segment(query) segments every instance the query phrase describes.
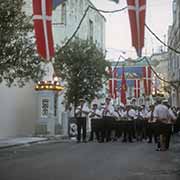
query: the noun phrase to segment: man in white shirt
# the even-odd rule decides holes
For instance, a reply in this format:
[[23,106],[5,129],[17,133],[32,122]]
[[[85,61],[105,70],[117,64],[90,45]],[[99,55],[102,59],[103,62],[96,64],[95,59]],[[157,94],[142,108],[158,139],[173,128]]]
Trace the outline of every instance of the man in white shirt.
[[149,140],[148,138],[148,143],[152,143],[152,139],[154,136],[154,140],[156,144],[157,142],[157,136],[155,128],[156,130],[156,122],[154,118],[154,110],[155,106],[154,105],[150,105],[149,108],[150,109],[145,118],[146,118],[148,123],[147,128],[147,133]]
[[169,113],[169,116],[167,122],[165,122],[166,126],[166,130],[164,132],[164,137],[165,149],[168,150],[169,148],[170,140],[172,132],[172,126],[176,121],[177,118],[170,107],[170,106],[167,100],[164,100],[163,103],[168,109]]
[[126,116],[126,122],[124,122],[124,135],[122,143],[123,142],[127,142],[127,135],[128,137],[128,141],[132,143],[133,142],[132,139],[134,128],[134,120],[136,117],[136,113],[134,109],[133,110],[132,105],[128,104],[127,106],[126,104],[125,118]]
[[99,129],[98,125],[99,127],[98,121],[100,121],[101,117],[101,113],[99,109],[98,110],[98,106],[97,102],[93,102],[92,105],[93,106],[91,110],[90,109],[89,117],[91,121],[91,128],[90,137],[89,141],[93,141],[94,137],[94,133],[96,134],[96,138],[99,142],[100,138],[99,140]]
[[77,132],[78,130],[77,139],[78,144],[81,140],[81,128],[83,131],[83,142],[86,142],[86,127],[87,117],[89,112],[89,108],[88,108],[87,104],[86,104],[84,99],[81,99],[79,100],[80,104],[76,109],[75,111],[75,115],[77,123]]
[[160,100],[158,100],[154,110],[154,117],[159,124],[159,128],[160,140],[158,143],[157,151],[158,150],[159,152],[159,150],[163,151],[168,149],[169,148],[169,144],[171,131],[169,125],[171,124],[169,123],[173,118],[171,113],[170,113],[168,108],[164,100],[163,104],[162,105]]
[[144,133],[143,135],[144,121],[144,115],[142,109],[143,111],[142,106],[138,106],[137,109],[136,113],[135,122],[136,136],[136,140],[138,141],[142,141],[143,139],[143,137]]
[[102,125],[101,138],[101,142],[105,142],[104,141],[106,138],[106,142],[107,142],[111,140],[111,131],[112,121],[113,117],[114,109],[111,103],[111,98],[107,97],[105,100],[105,105],[102,111],[102,121],[103,121]]

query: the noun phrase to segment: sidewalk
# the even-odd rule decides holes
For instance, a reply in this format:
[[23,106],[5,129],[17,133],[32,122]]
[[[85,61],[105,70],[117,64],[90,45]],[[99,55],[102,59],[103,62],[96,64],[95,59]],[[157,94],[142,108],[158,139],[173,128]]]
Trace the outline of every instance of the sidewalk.
[[27,145],[38,143],[55,143],[71,141],[67,136],[59,135],[54,135],[56,136],[39,137],[20,137],[14,138],[0,139],[0,149],[11,148],[11,147]]
[[49,140],[48,139],[48,138],[32,137],[19,137],[15,138],[10,138],[4,139],[0,139],[0,149],[14,147],[14,146],[18,146],[30,144],[41,142]]

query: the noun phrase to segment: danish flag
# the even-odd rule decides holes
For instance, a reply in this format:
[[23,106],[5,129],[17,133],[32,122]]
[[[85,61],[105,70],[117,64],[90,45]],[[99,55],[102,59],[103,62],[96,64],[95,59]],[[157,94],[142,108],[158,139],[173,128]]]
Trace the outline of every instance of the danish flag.
[[112,78],[113,79],[109,80],[109,93],[111,98],[116,99],[117,97],[117,69],[115,68],[112,70],[110,67],[109,72]]
[[143,67],[143,72],[144,86],[144,94],[148,96],[151,94],[152,90],[152,78],[151,80],[152,76],[152,72],[150,66],[146,66],[148,67]]
[[135,98],[139,98],[140,96],[140,80],[139,79],[135,79],[134,82],[134,96]]
[[144,46],[144,33],[145,19],[146,1],[147,0],[127,0],[128,8],[129,17],[131,30],[132,42],[132,44],[135,48],[138,56],[140,57],[142,54],[142,49]]
[[43,58],[49,61],[54,55],[53,34],[52,36],[52,4],[53,6],[52,0],[33,0],[33,16],[35,33],[37,49],[39,55]]

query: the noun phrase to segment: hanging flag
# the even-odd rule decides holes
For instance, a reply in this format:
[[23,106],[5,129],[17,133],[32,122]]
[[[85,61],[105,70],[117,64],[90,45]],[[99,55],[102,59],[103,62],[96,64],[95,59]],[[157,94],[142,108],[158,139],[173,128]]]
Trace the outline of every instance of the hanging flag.
[[144,46],[144,34],[145,16],[146,4],[146,0],[127,0],[128,10],[130,23],[131,31],[132,44],[135,48],[138,56],[141,57],[142,53],[142,49]]
[[54,9],[66,0],[53,0],[53,9]]
[[127,86],[125,77],[124,66],[122,68],[122,74],[121,87],[121,104],[122,102],[125,106],[126,104],[126,94]]
[[53,34],[52,36],[52,23],[51,25],[52,19],[52,0],[33,0],[33,13],[34,27],[36,40],[37,50],[40,56],[45,59],[49,61],[54,55]]
[[109,0],[112,1],[118,4],[119,2],[119,0]]
[[134,96],[135,98],[139,98],[140,96],[140,80],[139,79],[135,79],[134,82]]
[[140,95],[140,80],[137,80],[138,90],[137,96],[139,99]]
[[112,72],[112,67],[111,69],[110,67],[109,72],[111,76],[111,79],[109,81],[109,96],[114,99],[118,98],[117,97],[117,69],[115,68]]
[[137,80],[134,80],[134,97],[137,98]]
[[152,89],[152,78],[151,80],[152,76],[152,71],[150,66],[148,66],[148,95],[151,95]]
[[146,66],[148,67],[143,67],[143,77],[144,81],[143,79],[144,83],[144,93],[147,97],[148,96],[151,94],[152,90],[152,78],[151,80],[152,76],[152,71],[150,67],[151,66]]
[[148,73],[147,69],[149,69],[147,67],[143,67],[143,75],[144,89],[144,93],[146,97],[148,94],[148,85],[147,81],[148,77]]

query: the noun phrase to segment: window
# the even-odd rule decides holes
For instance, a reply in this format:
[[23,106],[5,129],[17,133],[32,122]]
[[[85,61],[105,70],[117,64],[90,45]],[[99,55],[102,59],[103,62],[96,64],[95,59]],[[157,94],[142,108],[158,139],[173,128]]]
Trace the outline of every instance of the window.
[[62,24],[66,24],[66,4],[64,2],[61,7],[61,22]]
[[94,42],[93,41],[93,21],[91,20],[89,20],[89,37],[90,41]]

